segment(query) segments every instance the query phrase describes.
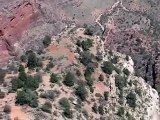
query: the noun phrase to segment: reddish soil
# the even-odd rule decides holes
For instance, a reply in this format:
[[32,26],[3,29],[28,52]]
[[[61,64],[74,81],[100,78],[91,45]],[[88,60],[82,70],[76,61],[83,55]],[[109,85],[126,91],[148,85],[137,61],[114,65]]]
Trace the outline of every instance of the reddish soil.
[[16,41],[19,40],[22,34],[29,26],[32,23],[33,19],[35,16],[34,10],[32,4],[28,2],[23,2],[25,3],[20,4],[16,7],[11,10],[11,15],[12,16],[8,17],[2,14],[0,14],[0,47],[0,58],[4,58],[2,59],[0,59],[0,66],[3,65],[7,63],[9,58],[9,51],[12,51],[13,53],[13,46]]
[[32,4],[28,2],[24,2],[23,4],[19,5],[15,8],[11,10],[11,12],[12,16],[8,17],[4,15],[0,15],[0,35],[5,37],[6,39],[13,38],[19,38],[24,30],[26,30],[28,26],[29,26],[32,21],[35,14],[34,15],[34,10]]

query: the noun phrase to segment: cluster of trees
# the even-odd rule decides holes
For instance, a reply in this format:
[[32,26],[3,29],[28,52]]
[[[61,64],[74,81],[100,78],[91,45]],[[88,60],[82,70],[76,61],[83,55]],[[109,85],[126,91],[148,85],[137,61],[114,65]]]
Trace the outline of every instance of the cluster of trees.
[[30,75],[28,76],[23,70],[21,73],[20,71],[18,78],[13,78],[11,82],[12,84],[12,89],[13,91],[17,91],[17,89],[26,88],[27,89],[36,90],[39,86],[40,81],[41,83],[41,77],[39,75],[31,76]]
[[35,69],[37,67],[42,67],[43,65],[39,58],[35,55],[37,54],[35,53],[31,50],[30,50],[26,52],[26,54],[21,56],[21,61],[23,62],[27,62],[27,67],[30,69]]
[[36,107],[38,106],[37,99],[37,94],[33,91],[36,90],[39,86],[40,81],[41,83],[41,77],[39,75],[31,76],[26,74],[25,71],[24,67],[21,65],[20,64],[19,70],[19,74],[17,78],[13,78],[11,82],[12,84],[12,89],[13,91],[17,91],[16,102],[17,104],[21,104],[22,105],[27,104],[32,107]]
[[26,104],[32,107],[38,107],[38,103],[37,98],[38,100],[37,94],[33,91],[29,89],[21,89],[23,90],[18,90],[17,93],[16,100],[16,104],[18,104],[22,105]]

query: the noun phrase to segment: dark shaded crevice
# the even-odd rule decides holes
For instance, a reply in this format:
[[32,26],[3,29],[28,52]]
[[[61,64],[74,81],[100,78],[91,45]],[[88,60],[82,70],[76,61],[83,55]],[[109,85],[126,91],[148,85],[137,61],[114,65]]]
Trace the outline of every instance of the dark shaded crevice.
[[156,84],[156,76],[155,65],[155,61],[152,66],[152,72],[153,82],[153,86],[152,86],[155,90],[156,86],[155,88]]
[[0,36],[3,36],[4,34],[2,30],[0,30]]
[[148,81],[147,76],[148,71],[149,67],[149,65],[148,67],[149,63],[148,61],[146,67],[145,72],[145,76],[144,80],[147,82]]

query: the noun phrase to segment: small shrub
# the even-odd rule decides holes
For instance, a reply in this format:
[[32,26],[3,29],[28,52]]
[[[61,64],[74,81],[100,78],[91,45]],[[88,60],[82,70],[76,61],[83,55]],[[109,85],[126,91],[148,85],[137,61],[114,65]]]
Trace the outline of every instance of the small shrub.
[[109,50],[108,54],[109,52],[109,55],[113,56],[113,51],[111,50]]
[[99,61],[103,60],[103,57],[101,52],[97,51],[96,58],[97,61]]
[[51,113],[52,105],[48,100],[47,102],[46,102],[42,105],[41,110],[48,113]]
[[113,69],[114,71],[114,67],[112,63],[108,61],[107,61],[103,63],[103,67],[102,68],[103,72],[104,72],[110,75],[111,74],[112,74]]
[[96,103],[94,103],[94,105],[92,107],[92,111],[97,114],[98,112],[98,107]]
[[83,109],[85,110],[82,110],[82,115],[83,113],[84,117],[88,119],[89,115],[87,111],[88,110]]
[[74,118],[73,117],[73,112],[69,109],[64,109],[63,112],[64,116],[70,119]]
[[111,62],[114,64],[116,64],[118,61],[118,56],[114,56],[112,60],[111,58]]
[[80,54],[80,58],[79,59],[81,63],[85,66],[86,66],[90,63],[92,63],[92,61],[93,55],[88,51],[86,51]]
[[54,67],[53,61],[52,63],[51,61],[47,64],[46,69],[47,71],[51,71],[49,70]]
[[24,66],[22,65],[20,65],[18,71],[20,72],[24,72],[25,70]]
[[104,77],[103,74],[100,74],[99,79],[99,81],[104,81]]
[[129,120],[137,120],[128,112],[127,111],[126,116],[128,119]]
[[128,77],[130,73],[128,69],[124,68],[123,70],[124,74],[126,74]]
[[104,97],[106,101],[108,101],[109,93],[110,92],[106,91],[104,93]]
[[94,72],[94,68],[90,67],[87,67],[84,74],[85,78],[90,77],[91,77],[92,73]]
[[86,89],[85,86],[80,84],[76,89],[75,93],[82,101],[86,100],[87,94],[88,94]]
[[94,32],[92,28],[88,26],[85,28],[84,34],[87,35],[88,35],[92,36]]
[[104,113],[104,109],[102,105],[98,106],[98,108],[99,114],[103,115]]
[[62,107],[65,109],[70,109],[70,104],[67,98],[61,98],[59,101],[59,103],[61,106]]
[[80,71],[81,70],[76,70],[76,75],[79,77],[82,75]]
[[93,46],[93,40],[89,39],[86,40],[81,42],[82,49],[85,51],[89,50],[89,48]]
[[120,74],[121,72],[122,71],[118,68],[114,66],[114,70],[118,73],[116,74]]
[[56,83],[60,80],[59,79],[58,75],[57,75],[53,73],[50,75],[50,82],[55,83]]
[[5,93],[1,91],[0,92],[0,99],[3,99],[5,97]]
[[38,59],[35,53],[31,51],[30,51],[27,56],[28,60],[27,66],[29,69],[33,69],[38,66]]
[[44,47],[48,47],[51,43],[51,37],[47,35],[44,37],[43,43]]
[[124,108],[122,107],[121,106],[118,110],[117,115],[121,117],[124,115]]
[[57,91],[52,90],[49,90],[45,91],[45,92],[40,94],[41,99],[42,98],[44,98],[48,99],[53,100],[60,95],[59,94]]
[[80,47],[81,47],[81,40],[77,40],[76,45]]
[[85,77],[87,85],[90,87],[94,86],[93,85],[93,78],[92,80],[91,76],[87,76],[89,77]]
[[27,56],[26,55],[22,55],[20,58],[22,62],[26,62],[27,60]]
[[90,87],[90,92],[93,93],[94,92],[94,88],[92,87]]
[[130,107],[135,108],[136,106],[136,95],[132,92],[130,92],[126,97],[127,103]]
[[128,61],[129,61],[129,56],[127,54],[125,59]]
[[140,98],[142,96],[142,92],[141,88],[136,88],[135,91],[139,96]]
[[118,76],[115,76],[115,82],[116,88],[117,86],[119,90],[122,90],[124,86],[125,87],[127,85],[127,81],[126,78],[120,75],[116,75]]
[[9,105],[5,105],[3,111],[3,112],[8,113],[12,112],[11,111],[11,106]]
[[70,87],[74,85],[75,83],[75,77],[73,73],[69,72],[68,72],[64,79],[63,83],[67,86]]

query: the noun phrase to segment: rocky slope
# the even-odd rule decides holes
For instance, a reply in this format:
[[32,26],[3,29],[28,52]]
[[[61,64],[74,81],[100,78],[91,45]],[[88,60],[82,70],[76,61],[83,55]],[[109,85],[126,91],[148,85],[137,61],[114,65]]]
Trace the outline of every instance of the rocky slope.
[[132,57],[135,64],[136,74],[144,78],[146,82],[148,82],[151,86],[159,91],[159,24],[158,26],[159,20],[159,1],[155,0],[148,1],[146,0],[136,0],[138,1],[130,0],[129,1],[123,0],[119,0],[119,1],[115,3],[111,9],[102,14],[99,20],[100,24],[105,28],[104,36],[106,47],[107,48],[129,55]]
[[[45,120],[49,120],[53,119],[58,120],[70,119],[77,120],[103,120],[107,119],[112,120],[136,120],[140,119],[147,120],[159,120],[159,97],[157,91],[155,90],[140,77],[135,76],[134,64],[131,57],[121,54],[117,52],[108,50],[104,48],[104,43],[99,36],[89,36],[84,34],[84,28],[77,28],[72,26],[57,36],[52,36],[52,43],[46,48],[42,54],[38,55],[38,57],[41,61],[43,63],[41,67],[37,67],[36,70],[28,70],[28,63],[23,62],[22,64],[26,66],[25,71],[28,75],[33,75],[38,74],[42,76],[42,82],[36,90],[38,99],[38,105],[36,108],[32,108],[27,105],[19,106],[15,105],[15,100],[17,100],[17,93],[8,93],[10,82],[13,77],[19,75],[16,73],[7,74],[5,78],[5,85],[1,86],[1,91],[4,91],[7,95],[2,99],[0,104],[1,106],[2,119],[7,119],[10,115],[11,119],[17,118],[28,120],[38,119]],[[69,86],[64,82],[67,72],[74,74],[75,82],[72,86]],[[69,110],[70,112],[66,114],[63,111],[63,106],[61,106],[60,101],[63,98],[67,99],[70,105]],[[57,82],[53,83],[50,81],[52,73],[57,74],[60,78]],[[76,91],[80,85],[85,85],[79,90],[81,91],[85,90],[85,92],[81,94],[83,96],[78,96]],[[11,105],[11,109],[10,113],[6,113],[3,109],[6,104]],[[41,109],[45,106],[42,106],[47,102],[51,103],[51,107],[45,109]],[[93,42],[91,46],[87,43],[82,41],[87,41],[88,39]],[[49,96],[49,91],[53,93],[53,97],[47,97],[47,93]],[[48,69],[47,65],[51,65],[52,62],[53,66]],[[23,88],[18,88],[17,92],[22,89]],[[88,50],[86,47],[89,45]],[[85,43],[85,46],[82,45]]]

